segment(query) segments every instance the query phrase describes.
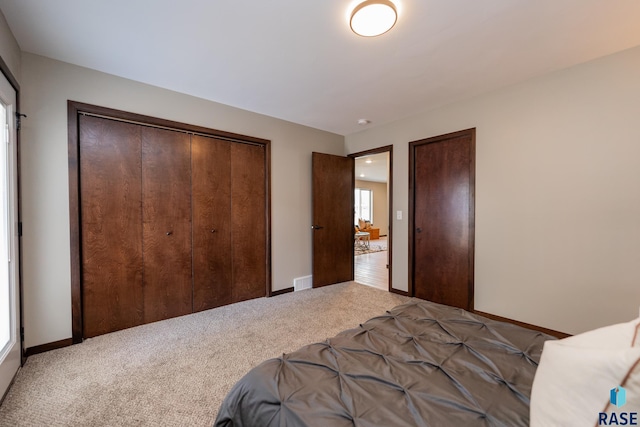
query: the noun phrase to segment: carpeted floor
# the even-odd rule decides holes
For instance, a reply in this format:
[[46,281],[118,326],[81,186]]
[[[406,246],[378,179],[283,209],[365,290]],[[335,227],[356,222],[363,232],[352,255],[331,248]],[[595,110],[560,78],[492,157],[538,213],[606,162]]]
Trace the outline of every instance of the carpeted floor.
[[125,330],[87,340],[81,344],[29,357],[0,408],[0,426],[211,426],[220,403],[233,384],[252,367],[265,360],[296,349],[306,344],[323,340],[409,300],[408,298],[351,282],[267,298],[262,298]]

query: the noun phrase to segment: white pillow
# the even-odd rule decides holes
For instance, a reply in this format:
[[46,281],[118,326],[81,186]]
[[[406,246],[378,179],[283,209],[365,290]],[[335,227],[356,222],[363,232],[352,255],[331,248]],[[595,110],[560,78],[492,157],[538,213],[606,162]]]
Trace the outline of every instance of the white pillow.
[[[530,427],[554,426],[597,426],[600,412],[614,412],[618,415],[622,412],[640,412],[640,318],[631,322],[605,327],[561,340],[545,342],[540,362],[533,382],[530,411]],[[621,385],[626,391],[626,404],[619,408],[609,403],[610,391]]]
[[595,346],[599,348],[627,348],[636,345],[640,345],[640,338],[637,338],[638,330],[640,326],[640,317],[629,322],[612,325],[593,330],[561,340],[562,342],[569,343],[574,346],[591,348]]

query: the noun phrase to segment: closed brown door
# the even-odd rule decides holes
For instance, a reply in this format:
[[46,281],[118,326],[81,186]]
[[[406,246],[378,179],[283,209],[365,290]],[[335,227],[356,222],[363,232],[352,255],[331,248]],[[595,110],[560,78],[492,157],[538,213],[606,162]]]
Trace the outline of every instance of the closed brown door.
[[312,152],[313,198],[313,288],[353,280],[354,274],[354,255],[353,251],[354,239],[354,158],[344,157]]
[[474,212],[475,150],[475,129],[410,143],[411,188],[410,197],[412,218],[410,228],[412,289],[414,297],[466,309],[473,309]]
[[192,313],[191,202],[191,179],[190,136],[185,133],[150,127],[142,127],[142,190],[144,278],[143,282],[144,296],[144,321],[146,323]]
[[234,302],[265,296],[267,292],[267,238],[266,161],[265,146],[236,143],[231,145],[231,212],[232,244],[231,248],[233,281],[232,290],[232,297]]
[[79,164],[81,176],[80,195],[82,216],[80,224],[82,243],[82,275],[83,283],[82,302],[84,309],[83,334],[86,338],[142,324],[143,320],[143,298],[142,277],[143,273],[142,248],[142,212],[140,186],[141,174],[141,135],[139,126],[90,116],[80,116],[79,148],[80,156]]
[[215,138],[193,135],[192,140],[192,180],[193,202],[193,295],[194,311],[200,311],[232,303],[231,219],[231,163],[231,143]]
[[70,102],[69,174],[70,178],[72,317],[73,342],[80,342],[85,338],[267,295],[270,289],[269,141],[214,131],[208,137],[189,126],[119,111]]

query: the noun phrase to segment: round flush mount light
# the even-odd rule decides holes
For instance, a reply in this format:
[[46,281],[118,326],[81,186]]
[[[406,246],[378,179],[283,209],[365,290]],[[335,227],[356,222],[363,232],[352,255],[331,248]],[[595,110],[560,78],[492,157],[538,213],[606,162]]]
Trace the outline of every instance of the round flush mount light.
[[355,7],[351,14],[350,25],[353,32],[361,36],[368,37],[374,37],[385,33],[391,29],[395,24],[397,20],[397,13],[396,6],[390,0],[366,0]]

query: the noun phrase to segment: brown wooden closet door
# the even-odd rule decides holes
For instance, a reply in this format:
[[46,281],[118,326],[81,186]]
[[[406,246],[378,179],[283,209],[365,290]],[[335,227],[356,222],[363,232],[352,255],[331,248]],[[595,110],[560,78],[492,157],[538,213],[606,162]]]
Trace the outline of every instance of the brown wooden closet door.
[[191,181],[190,136],[184,133],[156,128],[142,127],[142,196],[143,218],[144,294],[144,322],[146,323],[192,313],[191,212]]
[[233,273],[232,296],[234,302],[260,297],[266,295],[267,272],[266,229],[266,214],[265,161],[266,155],[264,146],[236,143],[231,145],[231,193],[232,251]]
[[413,288],[415,297],[466,309],[473,309],[473,241],[474,160],[475,152],[473,131],[464,131],[435,141],[414,146],[414,179],[413,202],[414,210],[413,249]]
[[141,147],[140,128],[135,125],[89,116],[79,116],[80,152],[79,168],[82,178],[80,188],[81,211],[82,269],[83,337],[87,338],[142,324],[143,320],[142,266],[142,218],[140,184],[141,176]]
[[192,180],[193,202],[193,311],[200,311],[232,303],[231,212],[231,142],[208,137],[193,135],[192,140]]

